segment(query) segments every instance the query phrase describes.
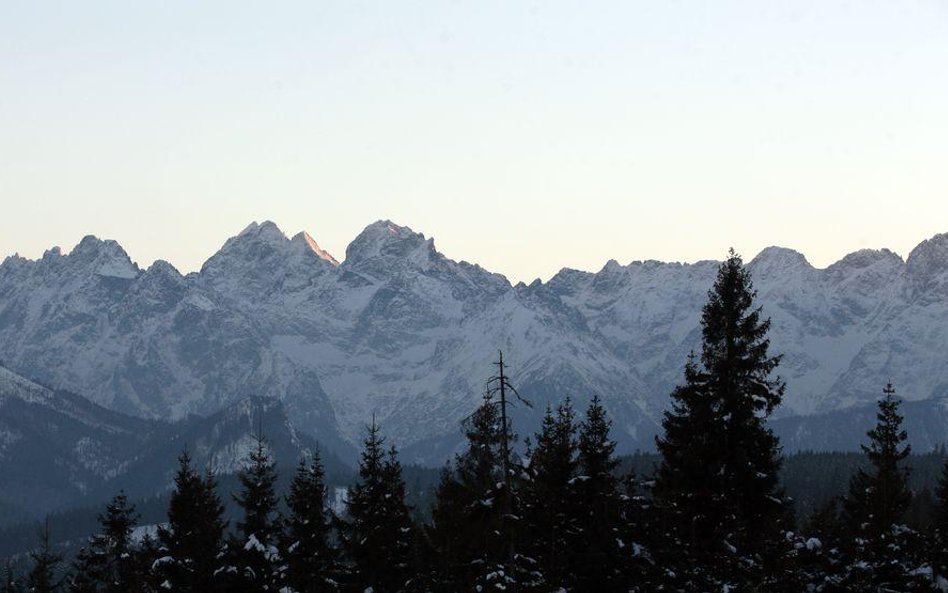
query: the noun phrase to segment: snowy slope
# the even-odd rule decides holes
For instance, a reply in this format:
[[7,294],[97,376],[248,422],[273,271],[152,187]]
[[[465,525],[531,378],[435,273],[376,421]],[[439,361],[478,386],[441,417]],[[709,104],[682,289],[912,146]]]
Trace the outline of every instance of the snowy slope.
[[123,471],[128,461],[129,453],[138,449],[159,428],[157,423],[126,416],[104,409],[77,395],[49,389],[0,367],[0,473],[5,477],[0,483],[0,501],[8,510],[0,515],[0,524],[7,522],[8,516],[40,509],[56,508],[72,503],[90,493],[96,486]]
[[[250,397],[237,400],[218,412],[207,417],[191,416],[172,424],[127,416],[103,408],[78,395],[50,389],[0,367],[0,476],[0,527],[57,510],[85,504],[97,504],[123,489],[132,497],[148,497],[170,488],[181,450],[188,449],[196,468],[209,468],[221,475],[233,474],[242,466],[257,434],[262,431],[281,468],[293,468],[301,457],[307,456],[320,447],[312,436],[300,432],[291,423],[282,402],[270,399]],[[336,474],[348,470],[337,458],[323,449],[323,457],[327,470]]]
[[[697,346],[699,312],[715,274],[717,263],[608,262],[597,274],[564,269],[548,282],[512,286],[505,278],[469,263],[452,261],[437,251],[431,239],[387,220],[369,225],[349,246],[341,264],[304,232],[288,239],[273,223],[253,224],[227,242],[197,273],[182,276],[164,261],[141,271],[116,243],[87,237],[69,255],[53,249],[36,262],[13,256],[0,264],[0,356],[11,368],[55,386],[69,388],[115,410],[150,418],[179,418],[191,413],[206,415],[249,395],[282,399],[295,426],[340,451],[356,443],[373,413],[410,459],[437,463],[457,445],[458,423],[476,405],[499,348],[503,349],[518,387],[537,406],[517,411],[521,434],[530,432],[544,403],[570,395],[581,405],[599,393],[616,420],[617,436],[625,448],[648,447],[688,352]],[[948,342],[948,235],[939,235],[919,245],[905,261],[888,250],[854,252],[826,269],[814,269],[799,252],[770,247],[750,262],[765,314],[773,317],[772,348],[786,356],[780,370],[789,384],[783,415],[820,414],[874,402],[881,384],[890,378],[908,400],[923,400],[947,394],[948,374],[943,345]]]

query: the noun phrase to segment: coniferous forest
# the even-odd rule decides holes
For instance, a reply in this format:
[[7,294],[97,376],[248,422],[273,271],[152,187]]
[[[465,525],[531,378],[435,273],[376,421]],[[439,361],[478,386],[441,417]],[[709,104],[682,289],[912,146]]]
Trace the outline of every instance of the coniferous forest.
[[225,497],[213,473],[193,466],[188,451],[182,451],[165,519],[154,534],[134,536],[139,514],[123,493],[117,494],[99,516],[99,530],[67,561],[51,545],[45,528],[24,572],[7,568],[0,581],[1,592],[351,593],[444,593],[821,592],[948,591],[948,465],[931,502],[933,520],[917,529],[906,518],[916,495],[909,486],[908,449],[895,386],[881,385],[876,424],[866,435],[863,450],[868,463],[855,472],[845,494],[802,518],[781,482],[781,445],[766,423],[781,403],[786,386],[779,376],[780,354],[769,351],[769,321],[756,304],[752,282],[740,256],[733,253],[720,267],[701,316],[702,346],[684,361],[683,376],[665,413],[654,472],[631,472],[616,454],[609,415],[597,397],[582,410],[567,400],[546,408],[538,433],[518,436],[507,407],[531,405],[506,372],[502,355],[482,401],[462,425],[467,445],[442,471],[431,508],[421,511],[409,504],[399,454],[374,419],[366,429],[356,482],[348,489],[344,510],[332,512],[320,455],[299,461],[287,492],[277,491],[277,463],[261,435],[239,474],[239,490],[232,495],[241,512],[236,522],[225,519]]

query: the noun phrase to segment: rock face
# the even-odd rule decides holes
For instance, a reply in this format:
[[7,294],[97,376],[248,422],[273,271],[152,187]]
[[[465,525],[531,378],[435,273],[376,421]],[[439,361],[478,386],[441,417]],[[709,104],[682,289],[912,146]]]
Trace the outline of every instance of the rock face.
[[[53,386],[81,393],[106,408],[146,418],[175,419],[191,414],[209,415],[244,397],[261,396],[281,399],[297,429],[348,455],[373,414],[410,460],[439,464],[458,443],[460,422],[477,404],[499,349],[503,349],[516,385],[535,407],[517,410],[520,434],[531,431],[544,405],[570,395],[581,408],[594,393],[600,395],[614,418],[616,436],[624,449],[650,448],[671,388],[679,379],[688,352],[698,346],[700,313],[718,263],[609,262],[598,274],[565,269],[547,282],[515,285],[477,265],[447,259],[426,236],[385,220],[369,225],[349,246],[341,264],[303,232],[289,239],[273,223],[251,224],[208,260],[200,272],[183,276],[163,261],[141,271],[115,242],[86,237],[68,256],[55,248],[34,262],[13,255],[0,264],[0,357],[9,368]],[[905,261],[888,250],[856,252],[825,269],[813,268],[799,252],[768,247],[749,264],[765,315],[772,317],[772,350],[785,355],[780,371],[789,384],[782,415],[815,415],[871,404],[890,378],[907,400],[927,400],[948,393],[948,235],[939,235],[920,244]]]

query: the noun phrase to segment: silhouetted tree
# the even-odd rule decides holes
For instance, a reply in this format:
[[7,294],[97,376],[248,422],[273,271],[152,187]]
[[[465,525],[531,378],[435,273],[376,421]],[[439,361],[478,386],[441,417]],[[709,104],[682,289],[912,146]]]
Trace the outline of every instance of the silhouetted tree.
[[314,452],[310,462],[300,461],[290,487],[290,491],[286,499],[289,514],[285,521],[285,532],[283,553],[286,563],[286,583],[294,591],[300,593],[329,593],[339,589],[334,577],[336,570],[336,555],[331,543],[331,513],[326,507],[327,491],[323,466],[318,452]]
[[342,533],[346,550],[352,562],[351,580],[355,591],[361,592],[369,588],[376,593],[395,593],[405,590],[410,577],[409,570],[412,529],[409,512],[404,500],[405,492],[400,466],[394,447],[386,454],[378,425],[373,421],[366,438],[360,460],[359,480],[349,491],[347,499],[348,520],[343,523]]
[[243,512],[242,519],[237,522],[237,531],[230,541],[230,561],[234,571],[228,578],[232,589],[246,593],[277,591],[280,587],[280,557],[278,547],[281,531],[277,515],[277,500],[275,485],[277,477],[276,466],[265,440],[258,436],[245,464],[238,473],[241,490],[233,498]]
[[179,458],[179,468],[174,479],[175,487],[170,498],[167,524],[159,529],[162,556],[157,562],[164,583],[173,591],[184,593],[208,593],[221,590],[219,574],[223,567],[224,542],[223,537],[226,524],[223,519],[224,507],[217,493],[217,482],[209,470],[203,477],[192,468],[189,454],[185,450]]
[[146,576],[138,559],[139,552],[131,538],[138,518],[134,505],[130,504],[124,492],[119,492],[107,505],[104,513],[99,515],[100,532],[90,538],[87,546],[80,551],[74,563],[74,569],[69,582],[69,590],[74,593],[96,592],[121,593],[128,591],[141,591],[145,589]]
[[900,402],[892,385],[888,383],[883,391],[884,397],[878,401],[877,425],[868,432],[869,444],[861,446],[870,463],[870,470],[859,469],[850,481],[849,492],[844,500],[842,518],[848,538],[845,544],[848,566],[842,580],[845,589],[852,591],[871,591],[882,590],[909,591],[921,586],[916,575],[910,574],[916,567],[915,546],[917,535],[902,522],[911,500],[911,492],[908,487],[909,469],[902,463],[911,450],[907,442],[907,432],[902,429],[903,418],[899,413]]
[[29,556],[32,562],[32,566],[26,578],[26,590],[30,593],[53,593],[61,590],[61,579],[58,573],[62,558],[60,554],[54,552],[51,545],[48,518],[40,530],[40,544],[38,548],[30,552]]
[[593,398],[586,410],[585,417],[579,427],[578,458],[578,476],[575,485],[578,515],[579,534],[573,552],[573,568],[577,591],[629,591],[642,584],[644,576],[641,571],[647,552],[645,547],[641,511],[642,502],[638,495],[632,475],[628,476],[625,493],[620,488],[616,472],[619,463],[615,456],[616,443],[609,437],[612,424],[598,396]]
[[684,383],[672,392],[673,408],[663,417],[664,436],[656,440],[662,459],[657,476],[655,494],[665,515],[663,530],[669,535],[663,546],[662,563],[670,568],[680,584],[701,589],[720,589],[724,587],[750,587],[763,582],[768,564],[782,553],[785,502],[778,487],[779,444],[765,422],[783,397],[784,383],[771,377],[781,357],[769,355],[769,319],[761,319],[761,309],[754,306],[755,290],[740,257],[732,251],[726,261],[721,264],[701,316],[702,342],[700,361],[692,355],[685,366]]
[[576,566],[574,560],[579,551],[576,547],[580,529],[578,523],[579,507],[586,502],[577,497],[577,454],[576,427],[572,403],[568,400],[557,408],[556,413],[548,405],[540,430],[535,436],[535,445],[529,447],[526,456],[528,463],[520,494],[524,536],[522,553],[534,561],[549,587],[571,589]]

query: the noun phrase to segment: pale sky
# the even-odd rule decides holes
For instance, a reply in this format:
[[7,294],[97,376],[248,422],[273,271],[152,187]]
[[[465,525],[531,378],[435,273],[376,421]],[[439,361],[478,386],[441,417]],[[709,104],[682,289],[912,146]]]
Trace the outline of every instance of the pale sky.
[[749,257],[771,244],[796,248],[821,267],[858,248],[887,246],[904,256],[917,242],[948,229],[948,1],[678,1],[632,2],[500,1],[102,2],[0,1],[0,257],[16,252],[34,258],[55,244],[70,250],[86,233],[118,240],[141,266],[165,258],[184,272],[195,270],[229,237],[254,220],[274,220],[288,235],[304,229],[340,260],[355,234],[376,219],[389,219],[434,237],[440,251],[520,280],[547,279],[563,266],[596,271],[609,259],[695,260],[722,257],[731,245]]

